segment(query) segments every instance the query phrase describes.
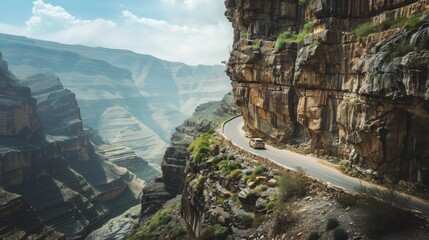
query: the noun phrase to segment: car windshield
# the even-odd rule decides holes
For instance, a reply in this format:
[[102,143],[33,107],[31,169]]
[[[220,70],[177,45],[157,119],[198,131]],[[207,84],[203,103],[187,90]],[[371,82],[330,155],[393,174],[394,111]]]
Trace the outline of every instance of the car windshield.
[[257,143],[263,143],[265,141],[261,140],[256,140]]

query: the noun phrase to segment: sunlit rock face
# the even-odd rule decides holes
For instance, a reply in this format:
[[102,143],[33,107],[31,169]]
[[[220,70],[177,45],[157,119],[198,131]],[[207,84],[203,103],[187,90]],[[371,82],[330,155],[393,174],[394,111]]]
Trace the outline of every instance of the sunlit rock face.
[[197,105],[210,101],[219,101],[231,88],[230,81],[224,71],[224,66],[207,66],[203,65],[191,66],[181,63],[164,61],[148,55],[137,54],[129,51],[66,45],[1,34],[0,35],[0,48],[8,60],[10,67],[21,80],[39,73],[53,73],[60,78],[64,88],[68,89],[75,94],[82,114],[82,118],[84,123],[98,130],[101,136],[107,143],[123,145],[133,148],[139,156],[150,162],[160,170],[160,166],[164,152],[167,147],[174,129],[190,116]]
[[[269,137],[283,143],[306,143],[314,153],[338,155],[348,158],[357,169],[370,169],[378,174],[413,181],[429,182],[427,171],[429,160],[427,123],[429,123],[428,92],[429,77],[428,72],[429,52],[427,47],[420,47],[429,36],[429,28],[427,24],[415,29],[405,28],[403,23],[359,39],[354,31],[360,24],[367,22],[378,24],[387,19],[409,18],[428,11],[429,1],[339,1],[309,0],[301,6],[297,1],[273,0],[269,1],[227,0],[225,4],[227,8],[226,15],[233,25],[235,34],[233,50],[226,70],[233,82],[233,92],[244,118],[246,126],[253,134]],[[305,23],[313,22],[313,28],[300,43],[287,42],[279,49],[275,49],[275,40],[283,31],[302,32]],[[423,14],[422,19],[428,16]]]
[[[78,105],[74,95],[71,91],[64,89],[57,76],[49,75],[34,75],[23,81],[28,87],[23,87],[8,69],[7,65],[0,55],[0,110],[4,118],[0,135],[0,189],[0,206],[3,210],[7,205],[13,209],[1,211],[1,237],[21,239],[30,238],[51,239],[68,237],[72,239],[84,238],[95,224],[138,203],[144,183],[125,168],[119,167],[108,159],[103,153],[96,153],[89,133],[84,131]],[[13,222],[12,214],[21,217],[20,223]],[[28,228],[24,223],[29,224],[35,228]],[[39,217],[50,229],[41,223]],[[16,227],[12,228],[10,224],[15,223]],[[32,96],[30,87],[34,91]]]

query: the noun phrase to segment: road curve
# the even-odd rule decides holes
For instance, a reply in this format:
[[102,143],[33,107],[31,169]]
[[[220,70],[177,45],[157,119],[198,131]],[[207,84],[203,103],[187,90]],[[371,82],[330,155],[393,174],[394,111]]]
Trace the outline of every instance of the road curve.
[[[376,185],[349,176],[342,173],[336,169],[321,163],[322,160],[309,156],[299,154],[291,151],[278,149],[269,145],[266,145],[266,149],[254,149],[249,146],[248,141],[242,128],[243,126],[243,120],[241,115],[226,122],[223,127],[223,136],[228,139],[235,145],[248,152],[265,158],[279,165],[289,169],[295,169],[298,167],[302,168],[307,174],[315,178],[342,188],[353,191],[358,191],[363,186],[369,188],[374,188]],[[410,199],[405,207],[411,210],[417,210],[427,217],[429,217],[429,202],[412,196],[408,196]]]

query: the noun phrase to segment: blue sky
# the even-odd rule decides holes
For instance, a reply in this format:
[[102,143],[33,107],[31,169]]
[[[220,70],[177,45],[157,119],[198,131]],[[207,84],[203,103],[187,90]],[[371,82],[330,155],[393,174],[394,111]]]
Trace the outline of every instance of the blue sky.
[[219,64],[223,60],[227,60],[232,39],[232,28],[225,18],[224,0],[15,0],[11,1],[0,1],[0,32],[69,44],[79,44],[96,47],[100,46],[109,48],[126,49],[141,53],[150,54],[166,60],[184,62],[192,65],[201,64]]

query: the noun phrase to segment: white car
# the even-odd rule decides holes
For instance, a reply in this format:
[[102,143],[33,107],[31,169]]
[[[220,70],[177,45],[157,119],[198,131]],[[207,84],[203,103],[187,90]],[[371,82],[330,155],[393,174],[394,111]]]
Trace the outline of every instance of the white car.
[[249,141],[249,146],[256,149],[256,148],[265,149],[265,143],[263,139],[259,138],[251,138]]

